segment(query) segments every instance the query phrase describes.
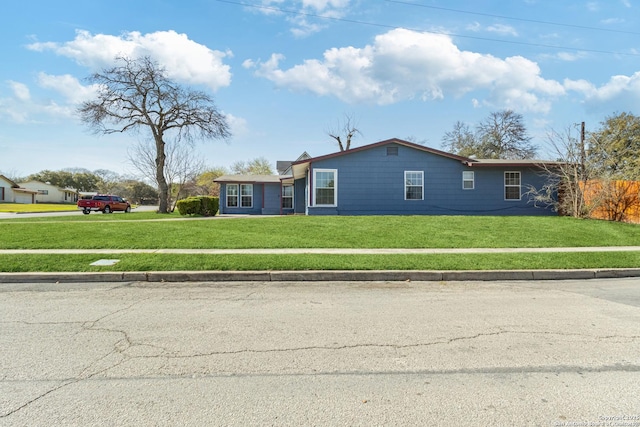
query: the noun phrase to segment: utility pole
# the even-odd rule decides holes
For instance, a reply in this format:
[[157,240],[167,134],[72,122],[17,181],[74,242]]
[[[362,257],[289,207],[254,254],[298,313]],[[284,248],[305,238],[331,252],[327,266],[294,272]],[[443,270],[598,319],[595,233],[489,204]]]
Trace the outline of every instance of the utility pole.
[[580,141],[580,161],[581,175],[582,179],[585,179],[585,168],[586,170],[585,164],[586,160],[585,143],[585,121],[581,122]]

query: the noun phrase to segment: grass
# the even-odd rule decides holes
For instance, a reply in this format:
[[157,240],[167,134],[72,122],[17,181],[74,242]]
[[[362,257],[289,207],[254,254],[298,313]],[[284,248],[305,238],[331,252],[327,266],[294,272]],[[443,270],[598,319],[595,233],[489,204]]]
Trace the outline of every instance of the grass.
[[[61,271],[65,272],[138,271],[220,270],[224,271],[287,270],[478,270],[620,268],[640,265],[640,252],[592,252],[588,253],[569,253],[555,254],[551,253],[519,254],[482,254],[464,255],[460,254],[402,255],[316,255],[309,254],[291,255],[181,255],[169,254],[67,255],[0,255],[0,271],[5,272]],[[107,267],[89,265],[102,258],[119,259],[119,263]]]
[[[115,249],[206,248],[216,249],[247,248],[484,248],[626,246],[640,245],[640,225],[559,217],[484,217],[442,216],[392,216],[316,217],[298,216],[258,218],[197,219],[179,220],[179,216],[164,216],[153,213],[110,214],[96,214],[52,220],[0,220],[0,249],[71,249],[78,248]],[[151,218],[156,221],[142,221]]]
[[[173,248],[183,249],[284,248],[499,248],[633,246],[640,244],[640,225],[557,217],[386,216],[352,217],[311,217],[301,216],[246,218],[183,219],[177,215],[160,215],[148,212],[125,214],[97,215],[0,221],[0,249],[150,249]],[[492,254],[368,255],[318,255],[310,254],[288,255],[178,255],[174,254],[62,255],[0,255],[0,272],[55,271],[149,271],[172,270],[373,270],[444,270],[618,268],[640,266],[640,252]],[[102,258],[117,258],[122,261],[111,267],[93,267],[88,264]]]
[[45,204],[41,203],[35,204],[6,203],[0,203],[0,212],[5,213],[30,213],[49,212],[72,211],[76,211],[78,207],[74,204]]

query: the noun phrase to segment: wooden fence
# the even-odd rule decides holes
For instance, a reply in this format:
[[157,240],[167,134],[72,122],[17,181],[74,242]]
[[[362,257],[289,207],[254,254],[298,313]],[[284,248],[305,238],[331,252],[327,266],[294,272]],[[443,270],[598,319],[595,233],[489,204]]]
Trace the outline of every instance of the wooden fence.
[[581,186],[583,192],[586,205],[594,207],[591,213],[591,218],[640,223],[640,181],[630,181],[618,180],[616,181],[590,181]]

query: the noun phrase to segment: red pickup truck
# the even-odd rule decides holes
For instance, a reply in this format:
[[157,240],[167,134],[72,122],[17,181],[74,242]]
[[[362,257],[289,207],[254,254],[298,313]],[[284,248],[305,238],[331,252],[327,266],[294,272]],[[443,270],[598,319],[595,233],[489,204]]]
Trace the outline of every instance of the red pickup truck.
[[107,214],[116,211],[122,211],[128,214],[131,210],[130,203],[118,196],[110,195],[96,195],[89,199],[81,199],[77,201],[77,206],[84,214],[88,214],[92,211],[99,211]]

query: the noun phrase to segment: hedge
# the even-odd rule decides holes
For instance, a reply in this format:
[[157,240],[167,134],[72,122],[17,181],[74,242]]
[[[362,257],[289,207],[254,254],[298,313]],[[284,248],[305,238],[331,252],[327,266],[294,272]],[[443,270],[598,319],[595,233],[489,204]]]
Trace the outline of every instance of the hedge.
[[177,201],[176,206],[181,216],[184,215],[213,216],[217,214],[219,207],[219,197],[201,196],[195,196],[182,199]]

